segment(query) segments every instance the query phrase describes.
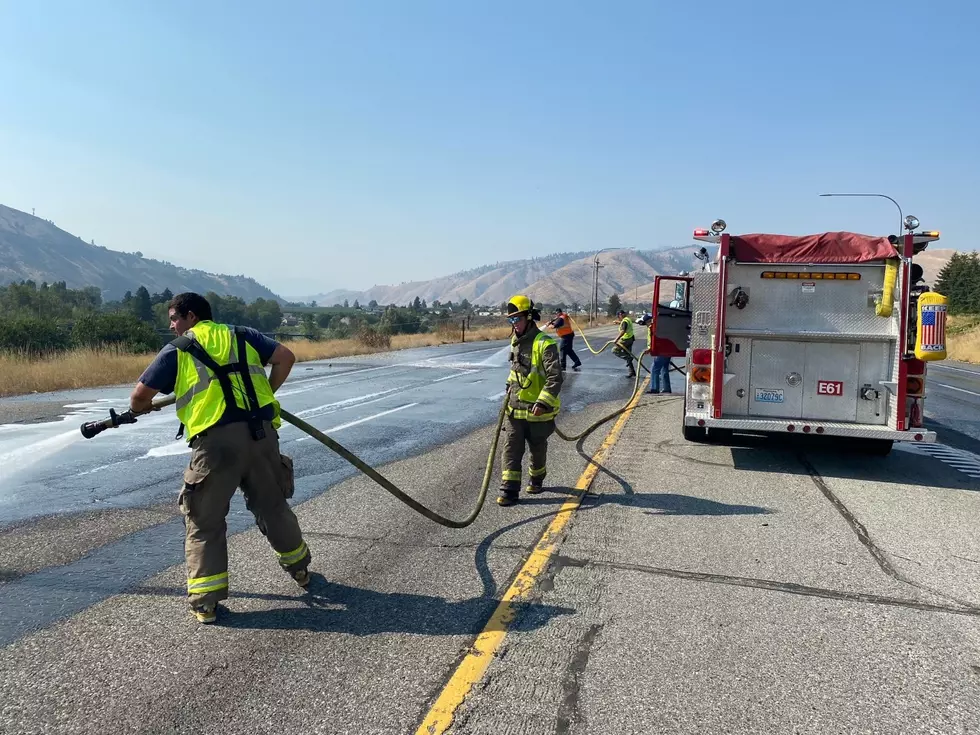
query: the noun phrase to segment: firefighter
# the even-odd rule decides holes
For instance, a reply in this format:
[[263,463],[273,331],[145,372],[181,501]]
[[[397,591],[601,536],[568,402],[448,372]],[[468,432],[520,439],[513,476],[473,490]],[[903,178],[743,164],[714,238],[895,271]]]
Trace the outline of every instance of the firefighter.
[[508,506],[517,503],[522,479],[522,461],[526,444],[530,451],[529,484],[525,491],[532,495],[541,492],[547,472],[547,440],[555,429],[555,419],[560,409],[559,394],[563,380],[557,345],[554,339],[540,330],[535,322],[541,318],[532,301],[526,295],[514,295],[507,304],[507,317],[513,329],[510,358],[511,370],[507,380],[508,392],[505,422],[505,437],[502,460],[502,482],[497,500],[499,505]]
[[613,350],[614,354],[626,361],[629,369],[628,378],[634,378],[636,374],[633,364],[634,358],[632,350],[635,339],[634,327],[632,321],[628,316],[625,310],[620,309],[617,313],[617,317],[621,318],[620,330],[616,340],[616,345]]
[[[293,495],[294,484],[291,458],[280,454],[277,430],[281,424],[275,392],[287,378],[295,359],[290,349],[252,329],[213,322],[210,303],[199,294],[187,292],[176,295],[169,304],[170,328],[179,336],[160,351],[137,382],[129,401],[134,414],[152,410],[151,400],[158,392],[175,394],[176,413],[192,452],[178,500],[185,527],[185,559],[187,570],[187,598],[193,614],[200,623],[215,622],[218,602],[227,598],[229,587],[226,517],[232,496],[240,486],[247,506],[275,553],[280,567],[302,587],[308,586],[311,555],[296,517],[286,500]],[[271,374],[266,377],[265,364],[272,364]]]
[[556,335],[561,339],[561,367],[564,372],[567,367],[567,358],[570,357],[573,361],[573,370],[577,372],[580,368],[581,362],[574,350],[573,346],[574,338],[574,331],[571,325],[569,316],[560,307],[555,309],[555,316],[546,326],[554,327]]

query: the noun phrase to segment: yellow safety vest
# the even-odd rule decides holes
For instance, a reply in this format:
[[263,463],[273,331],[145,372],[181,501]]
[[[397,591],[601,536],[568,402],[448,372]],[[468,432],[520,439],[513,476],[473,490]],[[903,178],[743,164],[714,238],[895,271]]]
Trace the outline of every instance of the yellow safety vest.
[[[531,357],[532,364],[526,382],[512,366],[507,382],[516,384],[520,389],[517,396],[518,400],[531,406],[536,403],[540,403],[553,409],[536,417],[528,408],[513,408],[508,401],[507,411],[512,418],[526,420],[530,422],[544,422],[554,419],[560,410],[561,402],[559,397],[553,395],[544,389],[546,378],[543,361],[544,350],[550,345],[557,344],[553,338],[542,332],[536,336],[532,346]],[[512,338],[512,347],[516,346],[518,340],[516,336]]]
[[[227,406],[224,390],[218,376],[195,355],[179,348],[177,378],[175,386],[175,404],[177,416],[185,428],[187,441],[215,424],[224,416]],[[198,323],[183,336],[198,344],[219,367],[239,362],[237,334],[231,326],[207,320]],[[273,425],[277,430],[281,426],[280,409],[257,351],[249,344],[245,342],[247,370],[253,384],[258,405],[255,410],[273,403],[275,407]],[[247,391],[238,372],[232,371],[228,376],[235,404],[247,418],[249,404]]]
[[622,339],[634,338],[635,336],[633,327],[633,323],[629,317],[625,317],[622,321],[621,324],[626,326],[626,328],[622,335]]

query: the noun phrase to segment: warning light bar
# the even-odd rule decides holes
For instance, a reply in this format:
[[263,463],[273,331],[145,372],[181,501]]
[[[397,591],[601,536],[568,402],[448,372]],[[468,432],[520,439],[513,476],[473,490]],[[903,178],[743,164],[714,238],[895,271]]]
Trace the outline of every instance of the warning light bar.
[[707,236],[711,234],[708,229],[694,229],[694,237]]
[[846,280],[854,281],[861,280],[861,274],[854,272],[809,272],[763,271],[760,278],[767,279],[812,280],[837,280],[841,281]]

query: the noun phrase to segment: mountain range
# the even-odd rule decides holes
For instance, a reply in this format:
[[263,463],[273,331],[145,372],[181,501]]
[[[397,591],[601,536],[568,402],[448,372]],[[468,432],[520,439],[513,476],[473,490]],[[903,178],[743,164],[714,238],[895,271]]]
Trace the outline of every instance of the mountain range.
[[[426,281],[407,282],[396,285],[377,285],[364,291],[336,290],[311,296],[304,300],[327,306],[357,299],[363,306],[373,300],[381,304],[408,304],[417,297],[427,301],[458,302],[465,299],[474,304],[499,305],[517,293],[525,293],[539,303],[588,303],[592,289],[594,252],[575,252],[546,255],[529,259],[497,263]],[[636,293],[651,292],[653,279],[658,275],[675,273],[693,268],[695,247],[691,246],[651,250],[619,249],[599,253],[599,296],[603,302],[615,293],[625,301],[633,301]]]
[[[175,293],[186,290],[238,296],[249,302],[259,298],[274,299],[285,305],[285,300],[252,278],[241,275],[214,274],[144,257],[139,253],[123,253],[88,243],[43,219],[0,204],[0,285],[19,280],[64,281],[71,288],[98,286],[106,300],[117,299],[143,285],[152,293],[168,288]],[[464,299],[475,305],[499,305],[516,293],[525,293],[539,303],[587,304],[591,300],[594,252],[583,251],[545,255],[528,259],[500,262],[425,281],[406,282],[396,285],[376,285],[363,291],[335,290],[306,297],[300,300],[326,306],[347,302],[407,305],[415,299],[458,303]],[[625,303],[650,301],[655,277],[692,270],[697,264],[692,255],[698,248],[693,244],[665,249],[611,249],[599,253],[598,294],[602,304],[614,293]],[[931,248],[916,256],[930,285],[955,250]]]
[[23,280],[32,280],[38,283],[64,281],[69,288],[100,287],[104,301],[119,299],[128,291],[136,291],[142,284],[152,293],[161,293],[168,287],[172,292],[193,291],[203,293],[213,291],[221,295],[235,295],[250,303],[258,298],[271,299],[284,303],[280,297],[253,279],[242,275],[215,274],[177,266],[168,262],[145,258],[139,253],[123,253],[88,243],[56,226],[52,222],[0,204],[0,285]]

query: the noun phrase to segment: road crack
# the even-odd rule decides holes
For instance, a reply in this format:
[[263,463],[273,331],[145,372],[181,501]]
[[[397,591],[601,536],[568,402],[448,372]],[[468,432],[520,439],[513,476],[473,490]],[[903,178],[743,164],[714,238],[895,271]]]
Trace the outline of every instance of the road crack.
[[797,457],[815,485],[846,521],[859,540],[885,574],[898,581],[955,603],[967,609],[976,609],[974,604],[916,581],[893,565],[884,551],[874,541],[866,528],[831,489],[819,472],[801,452]]
[[596,639],[603,628],[603,624],[593,624],[586,631],[581,641],[577,645],[563,682],[563,699],[559,707],[555,732],[559,735],[567,735],[570,731],[573,722],[577,722],[580,717],[578,702],[580,691],[580,677],[585,671]]
[[853,592],[816,587],[789,582],[680,570],[635,564],[580,559],[566,556],[558,556],[555,561],[563,567],[604,568],[635,572],[690,581],[750,588],[810,597],[815,597],[846,602],[854,602],[899,607],[921,611],[963,615],[980,618],[980,607],[967,604],[961,607],[935,604],[869,593]]

